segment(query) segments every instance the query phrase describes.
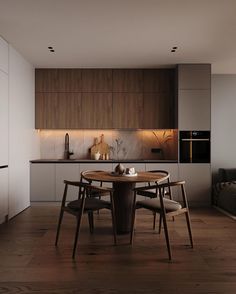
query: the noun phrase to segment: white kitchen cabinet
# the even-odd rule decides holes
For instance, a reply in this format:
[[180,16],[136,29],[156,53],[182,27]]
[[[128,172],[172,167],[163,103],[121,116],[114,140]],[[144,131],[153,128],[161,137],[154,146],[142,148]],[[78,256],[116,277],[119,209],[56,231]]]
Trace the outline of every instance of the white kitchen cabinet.
[[0,70],[0,132],[2,140],[1,139],[0,150],[0,166],[3,165],[8,165],[8,132],[9,128],[8,125],[8,116],[9,118],[8,109],[8,75]]
[[211,130],[211,64],[183,64],[178,66],[178,126],[179,130]]
[[211,202],[211,171],[210,164],[205,164],[201,163],[203,164],[179,164],[179,180],[185,180],[186,184],[185,186],[186,190],[187,198],[190,206],[209,206]]
[[[63,181],[66,179],[71,180],[80,180],[80,172],[87,170],[100,170],[113,171],[117,163],[71,163],[59,163],[55,164],[51,163],[38,163],[36,164],[31,164],[31,174],[30,183],[31,201],[61,201],[63,193],[64,187]],[[189,203],[192,206],[209,206],[211,201],[211,173],[210,164],[195,164],[161,163],[124,163],[124,167],[134,167],[138,173],[139,171],[160,170],[165,170],[170,173],[171,181],[184,180],[186,181],[186,190]],[[68,200],[74,199],[76,188],[72,188],[68,190]],[[181,201],[179,194],[174,191],[173,192],[174,199]],[[103,186],[111,187],[111,183],[103,183]],[[145,183],[141,183],[136,185],[139,186],[148,185]],[[99,183],[93,182],[96,186]],[[138,200],[144,198],[140,196]]]
[[0,193],[0,224],[3,223],[8,215],[8,168],[3,168],[1,169],[0,170],[0,188],[1,186]]
[[0,37],[0,70],[6,72],[4,73],[8,73],[8,44],[5,40]]
[[[63,194],[65,185],[63,180],[78,181],[80,180],[80,169],[79,164],[73,163],[74,164],[66,163],[62,163],[60,164],[56,164],[55,167],[55,182],[56,186],[55,199],[57,201],[61,201]],[[75,200],[78,195],[78,187],[68,186],[67,196],[67,200]]]
[[33,201],[55,201],[55,164],[49,163],[39,163],[35,164],[31,164],[30,167],[30,200]]
[[209,64],[181,64],[179,65],[178,66],[178,89],[184,90],[206,89],[210,89],[211,87],[211,65]]
[[179,90],[179,97],[178,101],[179,105],[178,117],[179,119],[178,125],[180,130],[210,130],[211,126],[211,100],[210,102],[211,93],[210,89],[206,90]]
[[97,170],[112,171],[112,163],[102,163],[98,162],[100,163],[80,163],[80,172],[88,170]]

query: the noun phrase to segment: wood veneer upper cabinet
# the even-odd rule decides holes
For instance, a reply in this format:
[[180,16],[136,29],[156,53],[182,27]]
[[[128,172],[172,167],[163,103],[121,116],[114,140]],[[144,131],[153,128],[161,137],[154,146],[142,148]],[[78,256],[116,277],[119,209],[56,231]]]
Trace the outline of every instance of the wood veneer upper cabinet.
[[141,128],[143,123],[143,94],[135,93],[114,93],[113,96],[113,127],[116,128],[123,128],[132,129]]
[[175,128],[175,119],[174,98],[168,93],[144,93],[143,96],[143,121],[142,128],[145,129],[152,129],[154,128],[159,129],[164,129]]
[[110,69],[83,69],[82,72],[82,92],[112,92],[112,70]]
[[67,129],[80,128],[82,124],[81,113],[81,93],[36,93],[36,128],[43,129]]
[[181,64],[177,66],[178,78],[178,126],[180,130],[211,130],[211,64]]
[[36,128],[49,129],[63,129],[67,128],[76,129],[116,128],[125,129],[148,128],[152,129],[157,128],[168,128],[175,127],[173,123],[175,116],[175,104],[173,99],[175,84],[175,69],[68,69],[36,69]]
[[143,91],[143,70],[139,69],[114,69],[113,72],[113,92],[129,92],[133,93],[135,92],[142,93]]
[[58,125],[58,120],[59,122],[58,115],[58,94],[56,93],[36,93],[36,113],[35,117],[36,123],[36,128],[41,129],[55,129],[59,128]]
[[81,92],[82,88],[82,74],[81,69],[36,69],[35,73],[36,81],[36,92],[56,92],[54,93],[61,92]]
[[144,92],[143,97],[144,101],[143,118],[144,116],[142,128],[147,129],[157,128],[161,129],[170,128],[175,128],[176,117],[177,113],[176,109],[175,92],[175,69],[148,69],[143,71],[144,81]]
[[81,69],[58,69],[58,83],[59,81],[58,88],[58,92],[81,92],[82,88],[82,73]]
[[56,69],[36,69],[35,72],[35,91],[38,92],[58,92],[59,88],[58,70]]
[[81,128],[82,124],[82,97],[81,93],[59,93],[58,96],[58,117],[59,119],[57,123],[59,129],[76,129]]
[[108,128],[108,129],[112,128],[112,93],[82,93],[82,127],[85,129],[89,128],[87,129],[93,128],[91,129]]
[[144,87],[143,91],[146,92],[168,93],[174,91],[175,83],[175,70],[173,69],[146,69],[148,70],[143,70],[143,79]]

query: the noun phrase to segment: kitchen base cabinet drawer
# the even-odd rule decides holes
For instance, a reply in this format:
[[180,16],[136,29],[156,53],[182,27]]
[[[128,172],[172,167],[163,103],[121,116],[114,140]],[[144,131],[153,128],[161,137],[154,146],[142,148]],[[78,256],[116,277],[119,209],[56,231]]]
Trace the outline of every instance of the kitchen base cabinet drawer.
[[55,164],[46,164],[42,163],[44,164],[31,164],[30,167],[30,200],[33,201],[55,201]]
[[[56,164],[55,171],[55,179],[56,187],[55,200],[57,201],[61,201],[63,196],[64,188],[65,187],[64,180],[75,181],[79,181],[80,179],[80,171],[79,164],[68,164],[62,163],[64,164]],[[67,199],[68,201],[75,200],[78,196],[78,187],[70,186],[68,186]]]

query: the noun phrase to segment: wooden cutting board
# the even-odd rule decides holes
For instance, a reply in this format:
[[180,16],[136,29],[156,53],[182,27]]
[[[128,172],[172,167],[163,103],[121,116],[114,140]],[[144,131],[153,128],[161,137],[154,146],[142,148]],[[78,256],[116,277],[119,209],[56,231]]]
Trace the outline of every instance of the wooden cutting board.
[[100,152],[101,156],[104,154],[104,155],[107,154],[109,155],[110,146],[104,141],[104,135],[101,135],[101,138],[99,143],[98,138],[95,138],[94,144],[91,148],[91,158],[94,158],[95,153]]

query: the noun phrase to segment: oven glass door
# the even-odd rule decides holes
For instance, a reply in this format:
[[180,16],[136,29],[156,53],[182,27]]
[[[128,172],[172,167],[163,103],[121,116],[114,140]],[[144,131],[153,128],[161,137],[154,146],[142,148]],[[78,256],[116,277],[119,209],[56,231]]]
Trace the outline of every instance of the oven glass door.
[[210,141],[192,141],[192,162],[195,163],[210,163]]
[[208,131],[181,131],[180,134],[180,162],[183,163],[210,163],[210,132]]

